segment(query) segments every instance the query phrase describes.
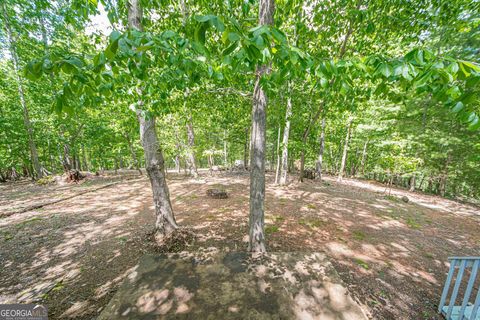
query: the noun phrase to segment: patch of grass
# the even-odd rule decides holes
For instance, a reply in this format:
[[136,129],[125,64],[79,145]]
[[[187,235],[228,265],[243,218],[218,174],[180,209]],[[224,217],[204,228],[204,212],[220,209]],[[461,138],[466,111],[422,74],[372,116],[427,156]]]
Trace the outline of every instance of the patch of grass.
[[356,230],[352,232],[352,235],[354,239],[359,240],[361,241],[366,239],[366,234],[364,232],[359,230]]
[[415,219],[411,217],[407,217],[406,222],[406,223],[410,228],[415,229],[419,229],[421,226],[421,224]]
[[297,222],[301,225],[307,226],[311,228],[317,228],[322,226],[326,223],[324,221],[319,219],[312,218],[310,219],[301,219]]
[[316,209],[317,207],[313,204],[309,203],[308,205],[307,203],[307,208],[312,209]]
[[401,200],[395,196],[391,195],[386,195],[385,194],[384,199],[396,202],[398,202]]
[[280,223],[284,221],[286,219],[282,216],[274,216],[274,220],[277,222],[281,222]]
[[273,233],[278,232],[279,228],[279,227],[275,225],[270,225],[272,226],[267,226],[265,229],[266,234],[268,235]]
[[120,243],[125,244],[128,240],[129,239],[125,236],[120,236],[122,237],[118,237],[117,239]]
[[14,238],[13,233],[12,235],[9,231],[5,231],[3,234],[3,237],[4,241],[8,241]]
[[430,259],[434,259],[434,257],[431,253],[427,252],[425,252],[424,255],[425,257]]
[[33,217],[31,218],[26,220],[22,222],[17,224],[16,227],[17,231],[19,229],[21,229],[37,221],[40,221],[44,219],[40,217]]
[[354,261],[355,261],[355,263],[366,270],[370,269],[369,268],[369,265],[364,261],[361,259],[356,258]]
[[53,287],[51,291],[57,291],[61,290],[65,287],[62,281],[61,281],[57,283],[56,283],[54,287]]

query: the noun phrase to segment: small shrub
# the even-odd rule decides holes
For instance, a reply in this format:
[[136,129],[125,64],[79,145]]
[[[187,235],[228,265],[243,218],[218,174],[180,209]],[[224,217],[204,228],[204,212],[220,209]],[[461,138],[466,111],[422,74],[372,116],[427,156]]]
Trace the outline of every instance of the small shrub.
[[36,183],[40,185],[47,185],[55,182],[55,178],[54,177],[50,175],[51,176],[46,176],[42,178],[37,180]]

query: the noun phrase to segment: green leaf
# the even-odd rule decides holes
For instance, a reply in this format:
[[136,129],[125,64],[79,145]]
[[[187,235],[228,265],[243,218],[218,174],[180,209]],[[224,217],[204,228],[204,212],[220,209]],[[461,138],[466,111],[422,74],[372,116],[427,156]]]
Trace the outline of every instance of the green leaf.
[[61,96],[57,96],[55,102],[55,104],[54,109],[57,114],[61,114],[63,107],[63,97]]
[[119,41],[117,40],[121,37],[121,33],[116,30],[115,30],[111,32],[109,36],[111,42],[112,42]]
[[268,26],[266,25],[260,25],[262,26],[258,26],[251,29],[248,31],[252,33],[254,37],[261,35],[265,33],[268,33]]
[[175,32],[171,30],[167,30],[162,33],[162,38],[167,39],[169,39],[175,37],[176,33]]
[[393,73],[393,69],[390,65],[386,63],[382,63],[379,68],[380,73],[386,77],[386,78],[390,77]]
[[228,40],[232,42],[235,42],[241,39],[240,35],[236,34],[238,33],[233,32],[229,32],[228,35]]
[[212,15],[197,15],[196,17],[195,15],[195,20],[199,22],[204,23],[209,21],[214,18],[216,17]]
[[465,66],[472,70],[476,72],[480,72],[480,66],[477,64],[472,62],[461,60],[460,61],[461,65]]
[[234,51],[237,47],[238,46],[238,42],[235,42],[233,43],[222,52],[222,55],[226,56],[227,55],[228,55]]
[[457,113],[463,109],[464,108],[464,104],[460,101],[459,102],[458,101],[454,107],[453,107],[451,111],[455,113]]

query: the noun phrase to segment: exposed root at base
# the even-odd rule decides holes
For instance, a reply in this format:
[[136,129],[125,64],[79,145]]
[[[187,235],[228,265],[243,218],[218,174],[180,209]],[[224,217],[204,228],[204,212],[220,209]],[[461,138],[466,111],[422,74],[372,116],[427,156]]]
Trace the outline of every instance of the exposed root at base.
[[156,234],[154,229],[147,234],[148,240],[152,241],[154,245],[154,251],[163,253],[172,252],[178,252],[183,251],[194,243],[196,236],[192,231],[186,228],[179,228],[171,233],[165,236]]

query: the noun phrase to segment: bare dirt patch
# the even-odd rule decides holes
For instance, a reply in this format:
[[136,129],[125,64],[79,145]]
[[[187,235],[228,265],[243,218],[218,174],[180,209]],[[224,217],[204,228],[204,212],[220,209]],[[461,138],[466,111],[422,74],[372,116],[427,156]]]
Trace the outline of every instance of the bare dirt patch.
[[[325,182],[307,181],[303,184],[293,183],[286,187],[274,186],[272,176],[267,176],[266,229],[270,251],[320,251],[326,254],[349,289],[362,303],[367,304],[374,319],[437,319],[435,311],[447,269],[447,256],[480,255],[480,214],[478,208],[445,199],[393,189],[392,198],[383,194],[383,186],[351,179],[339,183],[327,176]],[[113,181],[120,182],[113,186],[77,196],[74,201],[62,202],[0,219],[0,301],[41,301],[48,305],[51,319],[70,318],[91,319],[103,309],[120,283],[143,254],[155,251],[148,239],[154,220],[150,189],[146,177],[138,177],[121,183],[124,173],[104,180],[100,179],[88,185],[73,185],[65,187],[37,186],[27,183],[0,185],[0,208],[1,212],[78,192],[84,188],[95,188]],[[196,241],[187,250],[213,247],[225,251],[244,251],[247,246],[248,200],[248,175],[223,173],[216,176],[202,176],[198,181],[179,175],[169,174],[169,186],[177,221],[196,233]],[[222,188],[228,193],[229,199],[212,199],[205,194],[210,188]],[[408,204],[399,198],[404,195],[409,196]]]

